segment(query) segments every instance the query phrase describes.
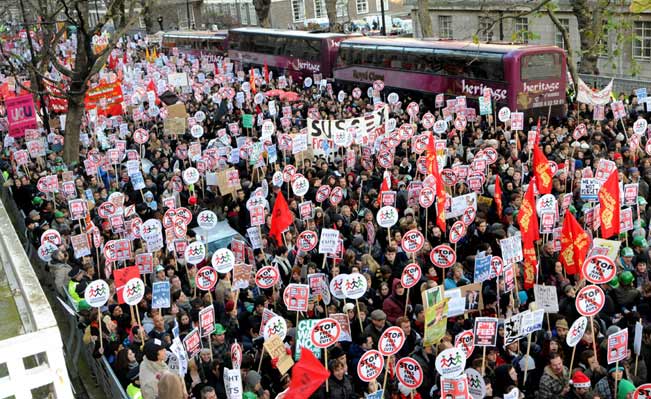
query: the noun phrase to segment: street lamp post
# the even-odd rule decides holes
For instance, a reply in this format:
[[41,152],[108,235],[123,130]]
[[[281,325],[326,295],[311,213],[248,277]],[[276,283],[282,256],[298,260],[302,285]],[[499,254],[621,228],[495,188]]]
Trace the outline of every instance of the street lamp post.
[[191,28],[190,9],[190,7],[189,0],[186,0],[186,6],[188,29],[189,31]]
[[382,18],[381,29],[381,35],[386,36],[386,30],[385,17],[385,13],[384,0],[380,0],[381,20]]

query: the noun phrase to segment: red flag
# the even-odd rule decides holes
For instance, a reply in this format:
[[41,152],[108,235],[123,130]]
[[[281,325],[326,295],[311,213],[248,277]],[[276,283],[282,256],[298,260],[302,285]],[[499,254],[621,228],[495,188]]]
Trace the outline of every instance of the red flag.
[[155,93],[155,97],[156,101],[155,101],[157,105],[160,105],[160,101],[158,95],[156,86],[153,81],[154,80],[150,80],[147,86],[147,91],[152,91]]
[[552,182],[553,176],[547,159],[542,151],[539,146],[535,145],[533,151],[533,164],[534,174],[538,191],[542,194],[547,194],[551,193],[552,187]]
[[294,218],[282,193],[280,191],[275,202],[271,218],[271,227],[269,235],[275,239],[278,245],[282,245],[282,232],[286,230],[293,222]]
[[265,82],[269,83],[270,82],[269,75],[269,71],[268,66],[265,59],[263,70],[264,78]]
[[382,193],[386,191],[390,191],[391,189],[391,178],[389,177],[384,177],[381,184],[380,191],[380,192],[377,199],[377,206],[380,207],[381,205],[381,201]]
[[252,69],[250,69],[250,86],[251,92],[252,94],[256,94],[257,90],[256,91],[255,78],[254,70]]
[[323,366],[310,350],[303,348],[300,359],[293,367],[292,375],[289,388],[282,399],[303,399],[307,398],[323,384],[328,378],[330,374],[328,370]]
[[524,288],[525,290],[533,288],[536,279],[537,269],[537,262],[535,248],[533,242],[525,242],[523,247],[524,267]]
[[539,239],[539,232],[538,221],[535,206],[534,184],[535,178],[529,184],[527,191],[522,202],[522,204],[518,212],[517,219],[520,230],[522,234],[522,239],[525,244],[530,244]]
[[560,237],[561,243],[560,255],[559,259],[564,266],[568,275],[573,275],[581,272],[581,268],[589,249],[589,237],[581,227],[571,212],[568,209],[565,214]]
[[603,238],[608,238],[620,232],[620,203],[618,179],[618,173],[616,169],[610,175],[600,189],[598,195],[600,206],[601,230]]
[[137,266],[130,266],[120,269],[115,269],[113,272],[114,282],[115,284],[118,301],[119,304],[124,304],[125,302],[123,297],[123,293],[124,287],[127,283],[127,282],[133,278],[140,278],[139,270]]
[[436,183],[436,193],[437,213],[436,224],[442,231],[444,234],[446,232],[445,209],[446,194],[444,184],[439,171],[434,141],[434,135],[430,132],[429,140],[427,146],[426,164],[428,172],[434,176]]
[[534,146],[535,147],[539,145],[541,133],[541,120],[539,116],[538,118],[536,132],[536,136]]
[[503,206],[502,197],[502,192],[500,179],[499,175],[496,175],[494,194],[494,199],[495,201],[498,218],[501,219],[502,217]]

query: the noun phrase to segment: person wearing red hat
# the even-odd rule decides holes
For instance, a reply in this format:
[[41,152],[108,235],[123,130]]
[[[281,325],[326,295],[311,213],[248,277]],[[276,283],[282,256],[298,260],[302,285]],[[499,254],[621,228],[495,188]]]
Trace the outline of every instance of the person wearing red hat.
[[574,373],[570,382],[571,387],[572,387],[567,397],[569,399],[585,399],[589,397],[588,395],[590,391],[591,385],[591,381],[583,372],[579,370]]

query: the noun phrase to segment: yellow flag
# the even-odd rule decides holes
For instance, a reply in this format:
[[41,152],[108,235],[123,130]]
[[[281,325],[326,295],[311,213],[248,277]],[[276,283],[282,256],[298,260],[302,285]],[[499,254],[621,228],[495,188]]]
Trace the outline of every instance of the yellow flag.
[[147,62],[151,62],[150,59],[150,54],[148,48],[146,48],[146,60]]

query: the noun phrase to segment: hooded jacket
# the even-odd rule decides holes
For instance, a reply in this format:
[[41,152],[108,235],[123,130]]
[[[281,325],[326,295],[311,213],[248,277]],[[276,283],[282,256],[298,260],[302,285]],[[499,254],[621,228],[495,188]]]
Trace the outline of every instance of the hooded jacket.
[[386,298],[383,302],[383,309],[387,316],[387,320],[392,324],[396,324],[396,319],[404,315],[405,311],[405,293],[399,297],[396,293],[396,288],[401,284],[399,279],[394,279],[392,286],[392,292],[390,296]]

